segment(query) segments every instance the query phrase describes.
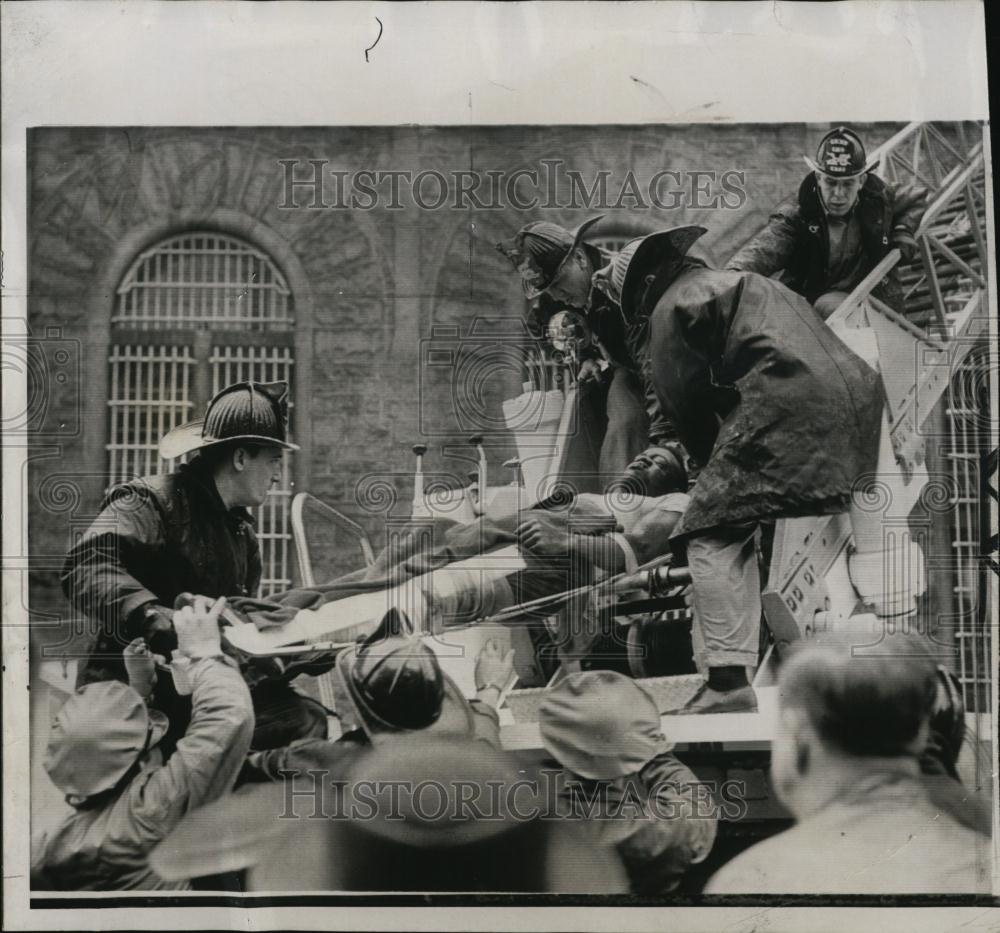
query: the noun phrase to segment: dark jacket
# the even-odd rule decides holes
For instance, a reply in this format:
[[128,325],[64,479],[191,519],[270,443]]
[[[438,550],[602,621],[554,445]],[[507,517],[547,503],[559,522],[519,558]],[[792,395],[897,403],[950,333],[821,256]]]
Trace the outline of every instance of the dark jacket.
[[[812,302],[829,289],[828,267],[829,235],[826,214],[821,201],[814,172],[802,181],[796,200],[781,204],[771,216],[766,227],[732,257],[725,268],[735,271],[755,272],[767,276],[782,272],[781,281]],[[927,190],[914,186],[892,186],[869,172],[854,209],[859,217],[864,258],[854,288],[892,248],[900,247],[905,261],[915,253],[915,234],[926,206]],[[873,294],[897,310],[903,311],[903,294],[896,273],[893,269],[873,290]]]
[[134,480],[115,487],[104,500],[100,514],[66,558],[61,579],[63,591],[76,610],[98,626],[93,652],[81,676],[81,683],[110,678],[127,680],[121,651],[128,642],[142,634],[142,608],[150,603],[172,608],[176,597],[185,591],[210,597],[254,595],[261,578],[260,552],[250,514],[243,507],[227,510],[207,469],[196,458],[176,472]]
[[[296,775],[307,775],[318,770],[334,779],[344,777],[362,750],[371,747],[372,741],[363,728],[358,727],[343,734],[334,741],[316,738],[298,740],[286,746],[253,753],[249,756],[243,774],[244,780],[251,782],[276,781]],[[501,748],[499,716],[494,708],[476,698],[467,702],[468,714],[472,721],[472,732],[450,732],[448,728],[427,730],[428,737],[432,739],[442,736],[468,738],[469,742],[483,741],[495,748]],[[444,710],[441,718],[450,723],[465,717],[450,715]],[[381,741],[393,741],[394,733],[384,733]],[[446,694],[445,703],[454,704],[454,697]]]
[[648,317],[648,350],[655,392],[690,456],[704,465],[675,535],[686,535],[721,526],[773,518],[839,513],[848,509],[854,479],[875,468],[884,397],[878,376],[823,323],[812,305],[779,283],[755,274],[711,270],[687,259],[677,274],[655,281],[626,313],[639,321]]

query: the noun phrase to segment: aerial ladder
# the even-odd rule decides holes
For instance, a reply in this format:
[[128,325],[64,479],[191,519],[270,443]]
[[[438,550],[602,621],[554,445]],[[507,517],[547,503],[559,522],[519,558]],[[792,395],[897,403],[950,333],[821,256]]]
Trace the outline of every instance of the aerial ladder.
[[[848,514],[777,521],[762,606],[771,640],[754,679],[760,712],[664,717],[664,730],[680,746],[767,750],[772,733],[776,670],[783,650],[790,642],[846,627],[861,634],[859,647],[876,651],[889,637],[910,637],[918,626],[919,599],[926,591],[927,571],[922,541],[909,528],[908,518],[918,502],[943,493],[926,466],[924,426],[950,388],[956,371],[988,342],[990,319],[986,176],[983,144],[961,125],[913,123],[877,149],[878,171],[889,183],[916,183],[930,190],[929,203],[916,237],[920,253],[915,261],[897,271],[906,289],[905,315],[887,306],[872,291],[901,261],[899,250],[891,250],[827,320],[828,326],[882,377],[886,399],[877,469],[873,476],[859,478]],[[567,471],[568,441],[575,435],[569,420],[577,402],[571,379],[527,382],[523,396],[505,405],[505,414],[521,419],[513,427],[524,488],[517,502],[533,502],[552,494]],[[451,592],[463,573],[504,575],[522,566],[514,548],[493,560],[437,571],[439,579],[420,580],[398,595],[411,615],[420,616],[426,607],[425,593]],[[537,748],[540,740],[534,716],[540,688],[510,692],[502,735],[507,748]],[[675,708],[698,687],[699,676],[646,679],[664,711]],[[481,438],[472,438],[480,465],[464,495],[471,514],[488,514],[495,495],[487,481]],[[685,584],[677,568],[665,566],[649,571],[650,589],[677,594]],[[431,498],[423,494],[421,471],[417,470],[413,509],[434,512]],[[300,622],[304,635],[317,627],[305,616]],[[542,416],[524,420],[523,412],[539,412]],[[347,604],[329,612],[344,616]]]
[[916,183],[931,189],[929,204],[917,232],[918,260],[897,271],[905,290],[905,316],[887,306],[871,292],[900,261],[899,250],[892,250],[826,321],[833,331],[881,375],[887,399],[876,475],[859,478],[849,515],[799,519],[778,522],[763,610],[777,643],[827,630],[868,624],[878,640],[889,634],[906,634],[916,620],[919,598],[926,590],[927,571],[921,546],[907,527],[907,519],[920,501],[956,496],[957,487],[928,474],[924,427],[968,358],[981,352],[990,337],[985,159],[981,141],[970,146],[962,128],[915,122],[877,149],[879,175],[891,183]]
[[[900,314],[873,295],[876,286],[901,263],[900,251],[894,248],[854,290],[827,321],[832,330],[882,377],[886,400],[877,470],[872,477],[860,477],[849,514],[777,521],[763,606],[771,641],[754,680],[761,712],[687,716],[664,715],[664,731],[680,746],[710,745],[737,749],[768,748],[774,721],[775,675],[782,649],[792,641],[847,627],[860,634],[859,644],[876,652],[888,637],[909,637],[917,629],[918,600],[926,591],[927,570],[921,542],[907,526],[911,511],[925,498],[963,498],[928,475],[923,429],[964,363],[989,344],[991,326],[985,159],[980,129],[975,140],[967,127],[955,124],[911,123],[877,149],[877,173],[888,183],[921,185],[929,190],[929,203],[917,233],[918,257],[896,271],[905,289],[905,314]],[[518,721],[503,731],[510,747],[530,747],[539,741],[535,723]],[[672,567],[654,571],[652,581],[669,588]],[[988,640],[980,638],[980,651],[988,651]],[[509,700],[517,708],[517,690]],[[963,508],[968,502],[948,502]]]

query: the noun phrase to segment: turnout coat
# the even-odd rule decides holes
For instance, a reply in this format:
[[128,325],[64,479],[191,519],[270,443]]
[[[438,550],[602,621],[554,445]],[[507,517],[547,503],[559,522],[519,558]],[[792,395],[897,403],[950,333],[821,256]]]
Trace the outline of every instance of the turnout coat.
[[[142,631],[136,611],[153,602],[171,609],[177,596],[184,592],[213,597],[249,596],[255,592],[261,577],[261,557],[251,515],[243,508],[226,509],[208,470],[197,457],[177,471],[123,483],[110,491],[95,522],[68,554],[61,577],[63,591],[74,607],[100,624],[97,639],[80,679],[81,684],[107,679],[127,681],[121,650]],[[154,650],[172,649],[173,644],[152,644]]]
[[[145,606],[158,605],[171,610],[178,595],[185,592],[211,597],[226,596],[232,603],[251,599],[261,580],[261,555],[250,512],[240,506],[227,510],[206,464],[197,456],[174,472],[142,478],[115,487],[104,501],[100,515],[67,556],[61,578],[64,593],[77,611],[88,616],[98,629],[88,657],[78,676],[78,686],[111,678],[128,682],[122,650],[134,638],[143,634],[152,650],[167,656],[176,646],[176,636],[166,615],[148,624],[141,615]],[[253,695],[256,724],[253,741],[254,749],[273,747],[326,728],[326,712],[316,702],[294,691],[288,682],[301,673],[319,674],[333,666],[332,656],[313,657],[306,663],[284,665],[273,659],[248,658],[228,647]],[[161,744],[165,754],[174,748],[191,714],[191,699],[178,694],[169,675],[160,675],[150,704],[168,714],[171,726]]]
[[[764,229],[733,256],[726,268],[730,270],[756,272],[766,276],[781,272],[782,281],[812,302],[829,289],[829,229],[814,173],[810,173],[803,181],[795,198],[776,207]],[[860,223],[863,260],[855,286],[892,248],[899,247],[905,260],[916,253],[915,235],[927,205],[928,190],[918,186],[894,186],[869,173],[855,207]],[[903,291],[894,268],[873,288],[873,294],[898,311],[904,311]]]
[[687,258],[670,269],[650,267],[651,277],[629,268],[629,280],[650,283],[624,296],[625,310],[633,322],[633,339],[646,350],[656,397],[691,457],[703,465],[676,536],[688,536],[721,526],[778,518],[846,512],[855,478],[875,469],[883,403],[882,385],[875,372],[841,342],[806,300],[775,281],[756,274],[708,269],[696,259]]

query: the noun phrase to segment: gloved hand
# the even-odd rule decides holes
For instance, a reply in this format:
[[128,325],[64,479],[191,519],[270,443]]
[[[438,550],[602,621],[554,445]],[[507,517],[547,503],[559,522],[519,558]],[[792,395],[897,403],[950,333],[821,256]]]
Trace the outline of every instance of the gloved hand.
[[900,249],[901,257],[901,261],[905,263],[910,261],[915,258],[919,251],[919,248],[916,240],[909,229],[910,228],[900,225],[894,228],[890,236],[889,247]]
[[157,682],[156,663],[164,663],[164,657],[152,653],[144,639],[140,637],[135,639],[123,649],[123,658],[130,686],[145,699],[150,696]]
[[131,639],[142,638],[151,651],[168,659],[177,646],[176,636],[173,625],[173,612],[165,606],[151,602],[140,607],[131,614],[127,623],[127,636]]
[[179,607],[174,611],[173,622],[177,635],[178,651],[192,660],[222,655],[219,619],[221,613],[225,606],[225,596],[213,602],[206,597],[183,594],[176,600]]

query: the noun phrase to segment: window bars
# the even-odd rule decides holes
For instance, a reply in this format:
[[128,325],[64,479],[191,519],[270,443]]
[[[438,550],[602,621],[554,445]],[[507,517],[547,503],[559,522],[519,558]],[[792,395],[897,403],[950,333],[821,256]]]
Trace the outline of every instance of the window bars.
[[111,373],[109,407],[110,440],[107,446],[109,453],[109,473],[112,484],[126,479],[160,472],[162,463],[157,448],[159,438],[169,430],[195,417],[190,396],[191,371],[195,361],[189,346],[172,346],[153,343],[147,345],[112,345],[110,355]]
[[[290,459],[287,455],[283,458],[280,486],[271,489],[265,502],[256,512],[257,534],[261,548],[263,569],[261,587],[262,596],[290,588],[292,582],[289,564],[291,536],[289,524],[289,512],[291,492]],[[291,382],[292,352],[290,347],[254,346],[213,346],[210,358],[212,370],[212,395],[231,384],[241,381],[274,382],[281,381]],[[295,403],[289,400],[289,416],[290,422]]]
[[284,278],[268,257],[251,246],[232,237],[203,232],[175,236],[143,251],[135,260],[120,284],[113,325],[143,329],[163,329],[210,325],[213,330],[270,331],[292,325],[290,292]]
[[[108,463],[110,484],[162,472],[173,467],[158,456],[158,441],[168,430],[202,414],[210,398],[224,386],[244,380],[292,382],[292,295],[280,271],[264,253],[236,238],[208,231],[194,231],[168,238],[148,248],[135,259],[119,285],[112,321],[112,343],[109,354],[110,376]],[[266,596],[291,586],[289,508],[291,493],[290,467],[286,457],[279,488],[273,489],[255,515],[263,565],[260,594]]]

